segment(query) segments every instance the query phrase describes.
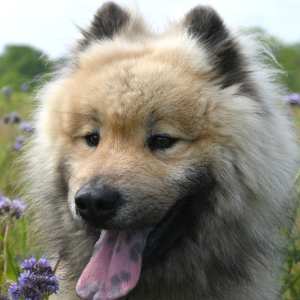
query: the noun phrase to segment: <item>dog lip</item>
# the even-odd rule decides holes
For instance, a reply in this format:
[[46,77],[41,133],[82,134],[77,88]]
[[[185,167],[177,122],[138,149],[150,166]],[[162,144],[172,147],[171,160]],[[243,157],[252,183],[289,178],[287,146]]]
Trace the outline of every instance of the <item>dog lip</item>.
[[187,201],[186,201],[188,197],[184,197],[176,202],[168,211],[163,219],[158,223],[156,227],[152,228],[148,236],[142,258],[143,258],[143,262],[142,266],[145,267],[149,263],[154,261],[167,251],[169,247],[168,242],[164,245],[162,245],[164,242],[164,238],[167,233],[168,236],[168,231],[176,220],[178,216],[184,208]]

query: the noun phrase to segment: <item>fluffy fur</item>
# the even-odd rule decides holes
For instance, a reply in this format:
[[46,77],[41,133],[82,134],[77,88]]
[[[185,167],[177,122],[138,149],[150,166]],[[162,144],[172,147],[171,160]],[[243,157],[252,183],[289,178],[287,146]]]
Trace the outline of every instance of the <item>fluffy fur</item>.
[[[138,230],[146,226],[156,226],[177,203],[186,201],[170,231],[176,232],[157,258],[143,269],[138,284],[124,299],[130,300],[187,299],[269,300],[277,298],[277,279],[280,260],[278,255],[281,242],[277,227],[285,225],[294,197],[293,179],[298,165],[296,138],[288,122],[275,105],[282,96],[279,86],[274,81],[275,71],[262,63],[263,49],[248,36],[230,31],[216,12],[210,7],[198,6],[188,12],[181,21],[171,23],[163,34],[157,35],[150,31],[138,13],[111,3],[105,3],[97,13],[89,29],[83,31],[83,37],[74,47],[67,65],[53,80],[42,88],[38,95],[38,106],[35,112],[36,129],[28,155],[28,177],[31,183],[31,205],[35,212],[37,227],[51,254],[62,259],[60,270],[65,279],[63,299],[78,299],[75,292],[76,282],[87,264],[99,235],[99,230],[88,227],[75,212],[74,198],[77,191],[91,179],[98,178],[121,193],[123,201],[116,216],[105,225],[106,229]],[[166,134],[177,139],[173,146],[165,149],[152,149],[147,141],[154,134]],[[96,148],[87,144],[86,137],[93,129],[100,132],[100,143]]]

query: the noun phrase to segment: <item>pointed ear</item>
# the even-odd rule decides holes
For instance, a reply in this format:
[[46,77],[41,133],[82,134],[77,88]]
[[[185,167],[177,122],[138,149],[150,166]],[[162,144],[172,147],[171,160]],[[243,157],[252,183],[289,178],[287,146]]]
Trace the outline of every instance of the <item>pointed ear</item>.
[[95,15],[90,27],[86,30],[81,30],[84,37],[80,42],[81,46],[84,47],[91,43],[92,41],[101,39],[106,38],[111,38],[117,33],[123,29],[130,19],[130,16],[127,11],[126,11],[114,2],[106,2],[99,8]]
[[186,27],[189,35],[190,35],[197,40],[199,44],[203,45],[206,49],[211,58],[211,62],[215,67],[218,73],[217,77],[221,79],[221,88],[225,88],[234,84],[240,83],[243,92],[253,92],[250,86],[247,82],[247,73],[242,62],[244,61],[240,52],[238,45],[230,34],[223,21],[216,11],[212,8],[208,6],[197,6],[185,15],[184,24]]

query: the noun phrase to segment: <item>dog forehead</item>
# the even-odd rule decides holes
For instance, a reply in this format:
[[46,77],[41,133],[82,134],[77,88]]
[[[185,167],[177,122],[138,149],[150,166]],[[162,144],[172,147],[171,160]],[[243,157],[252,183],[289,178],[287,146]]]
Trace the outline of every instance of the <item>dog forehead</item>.
[[84,64],[77,71],[71,81],[70,89],[68,90],[72,93],[71,99],[77,98],[79,101],[71,101],[77,105],[77,111],[84,110],[87,102],[96,110],[109,122],[121,124],[128,127],[133,126],[137,123],[145,123],[150,126],[159,121],[189,123],[193,116],[199,113],[197,109],[201,110],[201,105],[194,104],[201,98],[201,80],[191,73],[174,63],[162,61],[156,57],[142,56],[135,57],[129,57],[111,62],[103,65],[95,63],[93,68]]

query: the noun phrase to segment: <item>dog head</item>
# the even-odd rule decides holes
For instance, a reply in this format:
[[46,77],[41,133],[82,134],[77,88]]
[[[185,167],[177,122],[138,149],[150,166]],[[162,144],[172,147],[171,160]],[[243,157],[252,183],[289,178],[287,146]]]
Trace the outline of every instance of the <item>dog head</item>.
[[[208,193],[213,181],[212,170],[223,148],[234,142],[230,137],[235,129],[237,120],[231,119],[238,113],[231,95],[248,87],[242,80],[244,76],[237,48],[218,15],[212,9],[200,6],[188,13],[180,25],[182,31],[175,36],[171,29],[168,35],[154,40],[137,18],[115,4],[107,3],[99,10],[90,29],[84,33],[85,39],[81,41],[77,55],[76,67],[52,95],[49,109],[55,116],[54,132],[61,132],[60,136],[55,136],[55,143],[64,148],[64,161],[69,191],[69,205],[74,217],[100,229],[133,230],[155,225],[177,201],[201,192]],[[248,110],[255,110],[257,105],[249,100],[243,100],[249,102]],[[216,34],[207,35],[212,29]]]
[[[276,210],[279,206],[268,207],[266,199],[274,199],[274,194],[280,195],[291,188],[291,172],[270,191],[271,182],[285,163],[278,154],[278,146],[283,153],[293,152],[289,139],[281,137],[274,142],[274,138],[278,133],[269,120],[276,113],[263,98],[259,82],[251,75],[249,63],[235,38],[231,35],[218,15],[211,7],[199,6],[190,11],[179,23],[172,24],[165,34],[154,36],[147,28],[139,16],[109,1],[97,12],[90,28],[83,32],[84,38],[80,40],[73,54],[73,64],[60,78],[44,90],[43,102],[38,121],[37,138],[43,138],[43,146],[54,161],[48,164],[66,187],[69,210],[79,229],[102,234],[90,263],[98,267],[104,256],[111,264],[104,273],[111,282],[100,282],[99,276],[88,266],[78,284],[78,294],[85,299],[91,299],[96,294],[117,289],[116,295],[122,296],[128,293],[136,284],[142,262],[146,266],[166,254],[184,235],[195,240],[199,239],[199,227],[203,228],[204,234],[210,230],[206,226],[208,217],[214,230],[223,230],[224,224],[240,224],[239,230],[245,230],[256,240],[248,224],[248,212],[261,223],[260,213],[252,204],[253,199],[264,199],[260,205],[266,210]],[[130,264],[137,263],[138,267],[121,270],[116,266],[127,263],[129,256]],[[217,249],[217,243],[211,238],[211,249]],[[233,267],[228,263],[228,273],[232,273]],[[264,145],[267,141],[269,146],[267,152]],[[254,244],[249,237],[249,248]]]

